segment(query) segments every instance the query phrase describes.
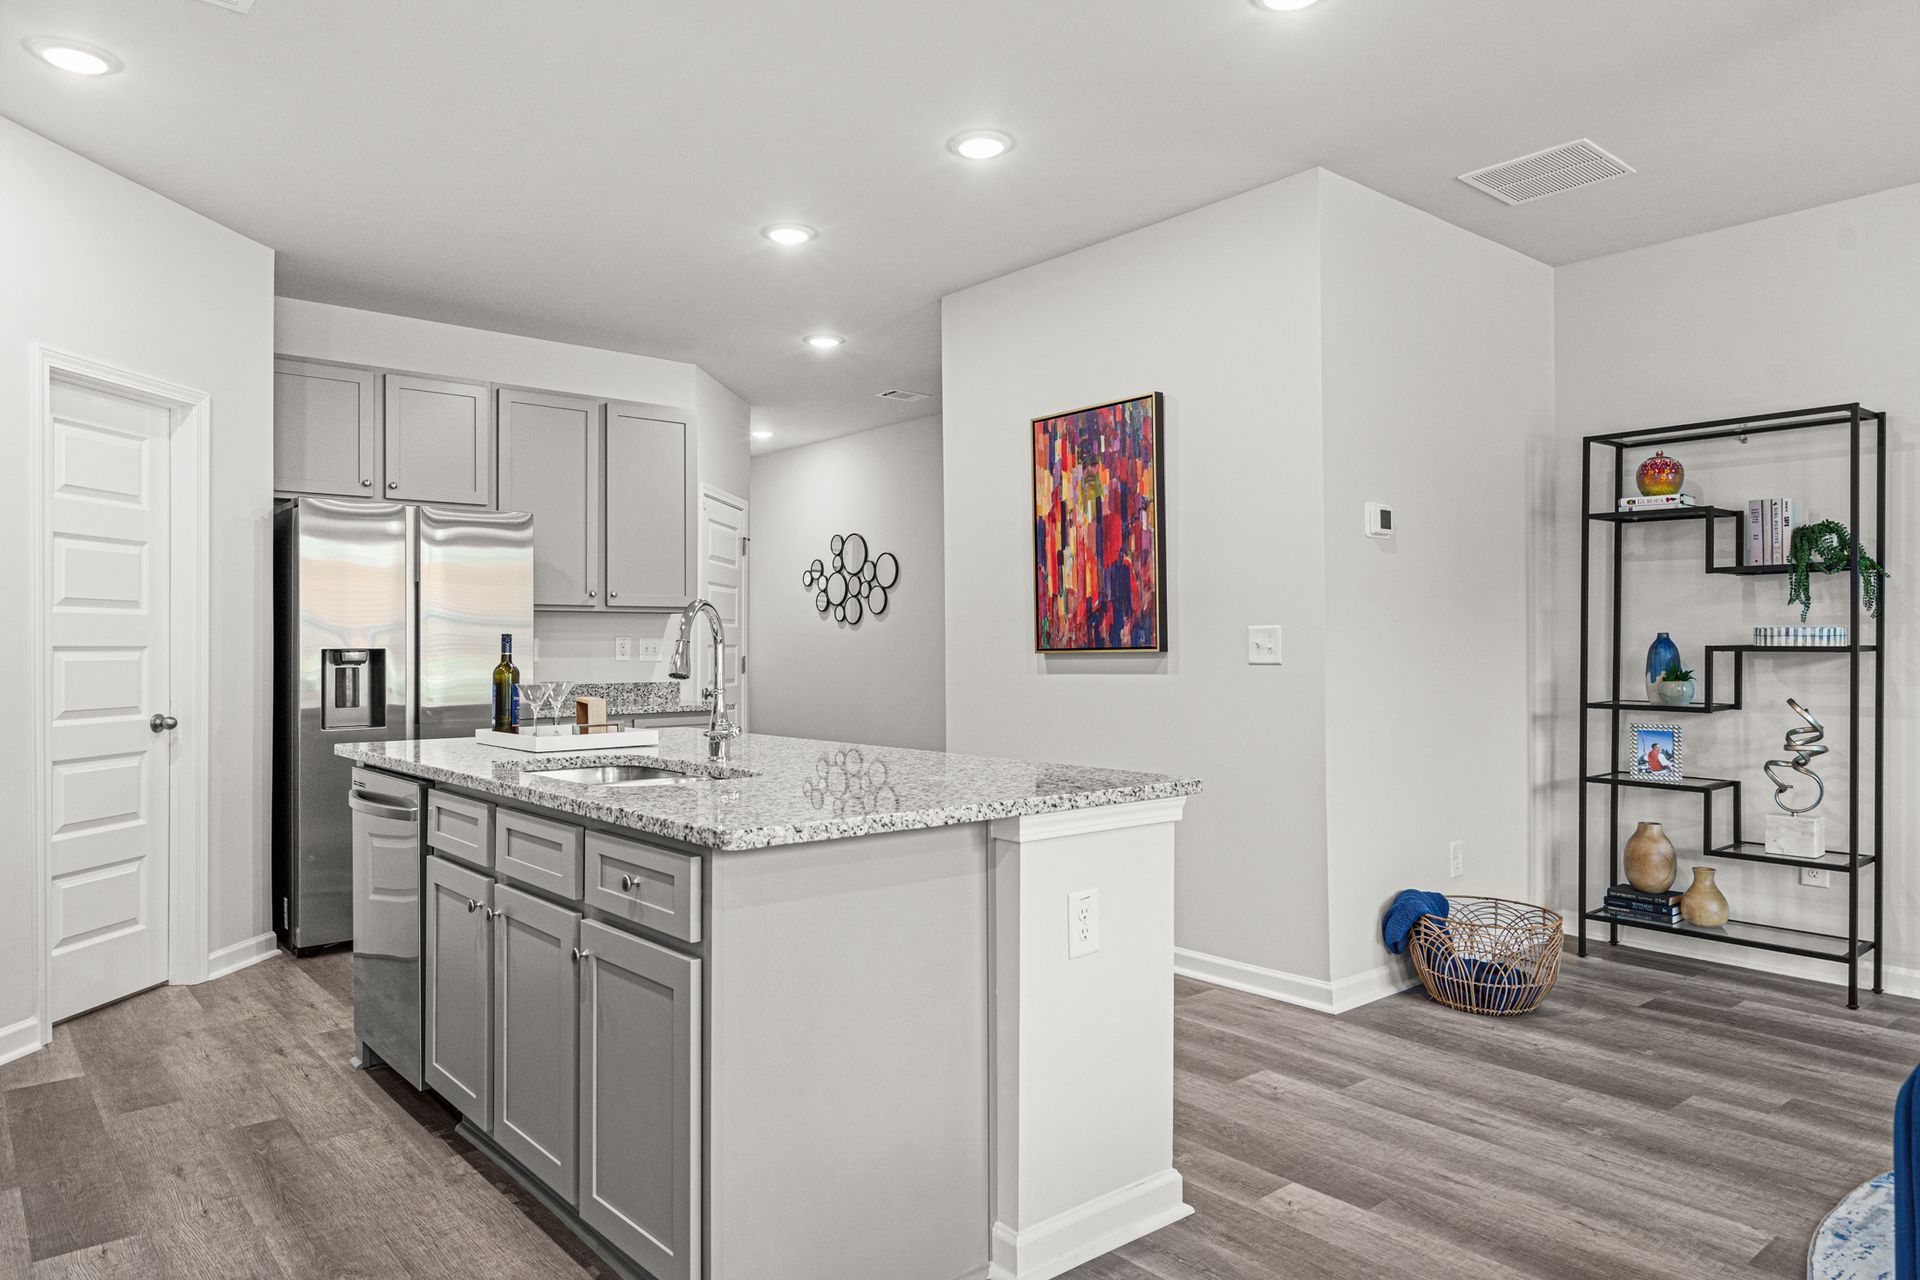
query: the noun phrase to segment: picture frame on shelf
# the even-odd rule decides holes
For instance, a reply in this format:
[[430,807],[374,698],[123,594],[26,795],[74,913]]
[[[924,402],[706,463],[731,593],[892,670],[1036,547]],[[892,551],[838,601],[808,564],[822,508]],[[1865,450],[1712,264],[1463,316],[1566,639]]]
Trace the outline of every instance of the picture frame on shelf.
[[1664,783],[1684,781],[1682,727],[1676,724],[1634,723],[1630,727],[1633,750],[1630,773],[1633,778]]

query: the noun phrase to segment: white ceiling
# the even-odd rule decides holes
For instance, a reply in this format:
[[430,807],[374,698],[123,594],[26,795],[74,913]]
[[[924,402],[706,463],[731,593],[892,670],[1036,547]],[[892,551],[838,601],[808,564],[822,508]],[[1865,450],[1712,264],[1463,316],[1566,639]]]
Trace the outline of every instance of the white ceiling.
[[[195,0],[0,0],[0,113],[276,249],[281,294],[698,362],[750,401],[780,447],[937,412],[939,400],[904,407],[873,398],[887,387],[939,392],[938,300],[943,294],[1320,164],[1552,264],[1574,261],[1920,180],[1920,3],[1904,0],[1329,0],[1299,13],[1267,13],[1239,0],[261,0],[243,17]],[[1511,209],[1455,181],[1453,175],[1582,136],[1635,165],[1636,176]],[[47,68],[18,49],[34,34],[64,35],[104,45],[126,61],[123,73],[91,82]],[[942,144],[969,126],[1006,129],[1019,145],[993,163],[959,161]],[[768,245],[757,228],[784,219],[817,226],[821,239],[797,251]],[[798,340],[821,329],[847,335],[846,347],[822,356]]]

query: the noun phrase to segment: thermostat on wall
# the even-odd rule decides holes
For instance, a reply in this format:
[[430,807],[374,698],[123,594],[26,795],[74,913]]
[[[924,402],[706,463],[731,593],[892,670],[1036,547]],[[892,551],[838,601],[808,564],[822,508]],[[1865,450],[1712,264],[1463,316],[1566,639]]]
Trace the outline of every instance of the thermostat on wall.
[[1365,532],[1367,536],[1380,539],[1391,538],[1394,534],[1393,508],[1383,503],[1370,502],[1365,505]]

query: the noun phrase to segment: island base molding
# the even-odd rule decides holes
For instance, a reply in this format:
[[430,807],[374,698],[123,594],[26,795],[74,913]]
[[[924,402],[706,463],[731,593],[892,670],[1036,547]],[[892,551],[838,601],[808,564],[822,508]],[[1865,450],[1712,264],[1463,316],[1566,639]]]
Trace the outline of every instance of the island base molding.
[[[1187,1215],[1182,1180],[1172,1163],[1173,1073],[1173,924],[1175,831],[1184,809],[1184,797],[999,820],[989,827],[993,1096],[991,1275],[999,1280],[1046,1280]],[[1089,954],[1069,958],[1069,896],[1088,890],[1098,893],[1098,946]]]

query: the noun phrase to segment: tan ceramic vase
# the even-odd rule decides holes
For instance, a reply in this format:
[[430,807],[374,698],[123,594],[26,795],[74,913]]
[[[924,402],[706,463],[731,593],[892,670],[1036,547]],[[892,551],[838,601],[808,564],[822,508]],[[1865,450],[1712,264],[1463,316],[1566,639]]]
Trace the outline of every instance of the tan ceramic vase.
[[1661,824],[1656,822],[1640,822],[1625,846],[1624,862],[1626,879],[1635,889],[1645,893],[1660,893],[1669,890],[1675,881],[1677,869],[1674,844],[1665,835]]
[[1683,896],[1681,906],[1683,918],[1690,924],[1700,927],[1717,927],[1725,925],[1729,918],[1729,904],[1723,893],[1716,886],[1714,869],[1706,866],[1698,866],[1693,869],[1693,881]]

